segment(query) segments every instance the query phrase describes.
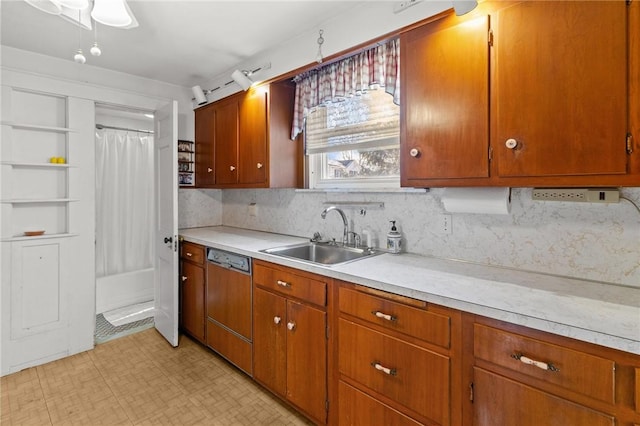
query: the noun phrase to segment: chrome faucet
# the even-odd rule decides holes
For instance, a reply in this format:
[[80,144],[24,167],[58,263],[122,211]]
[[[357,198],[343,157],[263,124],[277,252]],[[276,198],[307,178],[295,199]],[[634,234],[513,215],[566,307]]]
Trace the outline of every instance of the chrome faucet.
[[335,211],[340,214],[343,221],[343,242],[342,240],[343,245],[348,245],[348,237],[349,233],[348,226],[348,221],[346,216],[344,212],[339,208],[335,206],[330,206],[322,211],[321,215],[322,219],[325,219],[328,212]]

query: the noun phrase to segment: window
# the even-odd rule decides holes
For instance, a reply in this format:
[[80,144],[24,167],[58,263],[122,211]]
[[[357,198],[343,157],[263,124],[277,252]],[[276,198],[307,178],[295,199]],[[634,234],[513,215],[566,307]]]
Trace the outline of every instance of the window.
[[383,90],[370,90],[356,96],[318,106],[308,113],[305,122],[305,143],[309,167],[309,188],[399,188],[399,106],[393,102],[393,97]]

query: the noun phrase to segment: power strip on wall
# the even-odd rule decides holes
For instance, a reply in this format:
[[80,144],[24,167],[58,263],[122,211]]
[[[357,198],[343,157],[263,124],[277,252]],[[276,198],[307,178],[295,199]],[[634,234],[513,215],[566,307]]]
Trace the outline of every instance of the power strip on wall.
[[618,188],[533,188],[532,200],[547,201],[579,202],[600,203],[619,203],[620,194]]

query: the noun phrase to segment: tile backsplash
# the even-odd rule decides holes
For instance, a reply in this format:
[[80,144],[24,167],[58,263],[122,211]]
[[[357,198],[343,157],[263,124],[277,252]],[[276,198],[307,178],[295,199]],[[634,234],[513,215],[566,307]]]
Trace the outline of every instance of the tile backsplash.
[[[311,192],[288,189],[212,190],[180,190],[180,227],[223,225],[311,238],[316,230],[326,237],[342,238],[342,222],[338,214],[331,213],[323,220],[320,215],[327,202],[384,202],[384,208],[369,207],[363,216],[358,208],[344,208],[352,228],[359,233],[366,227],[372,232],[374,245],[383,247],[390,220],[396,220],[403,237],[404,250],[412,253],[574,277],[640,287],[640,212],[625,199],[616,204],[604,204],[532,201],[530,188],[513,188],[512,205],[510,215],[468,214],[451,214],[452,233],[446,233],[441,226],[444,209],[441,202],[443,189],[433,189],[429,192],[371,193]],[[622,195],[640,205],[640,188],[622,188]],[[255,215],[250,214],[253,202]]]

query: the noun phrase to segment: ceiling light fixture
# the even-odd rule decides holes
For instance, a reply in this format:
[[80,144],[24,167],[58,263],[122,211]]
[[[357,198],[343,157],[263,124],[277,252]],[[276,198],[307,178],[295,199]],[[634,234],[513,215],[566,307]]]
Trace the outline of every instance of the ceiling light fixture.
[[75,10],[82,10],[88,7],[89,5],[89,1],[87,0],[57,0],[58,3],[62,6]]
[[[138,27],[138,23],[125,0],[25,0],[27,3],[36,8],[47,13],[57,15],[83,28],[90,30],[92,29],[92,19],[104,25],[127,29]],[[78,16],[77,11],[83,12]]]
[[62,9],[61,5],[55,1],[49,0],[25,0],[28,4],[44,12],[49,14],[58,15],[61,13]]
[[198,105],[203,105],[207,103],[207,99],[205,94],[201,87],[198,85],[192,87],[192,91],[194,95],[193,101],[194,100],[196,101]]
[[125,1],[126,0],[94,0],[94,6],[91,12],[91,17],[96,21],[108,26],[119,27],[128,27],[133,21],[132,15]]
[[474,0],[471,1],[453,0],[453,7],[456,15],[459,16],[465,15],[465,14],[470,12],[478,6],[478,2]]

